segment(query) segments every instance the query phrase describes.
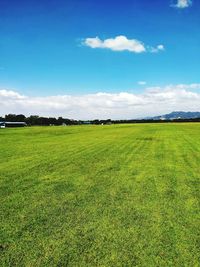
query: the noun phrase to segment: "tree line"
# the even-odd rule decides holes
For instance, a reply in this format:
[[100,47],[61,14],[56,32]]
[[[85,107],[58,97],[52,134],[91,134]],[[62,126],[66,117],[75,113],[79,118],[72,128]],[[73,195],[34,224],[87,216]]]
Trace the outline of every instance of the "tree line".
[[15,115],[17,114],[8,114],[3,117],[0,117],[0,121],[15,122],[24,122],[28,125],[48,126],[51,125],[64,125],[62,124],[71,125],[76,125],[80,124],[80,121],[67,119],[66,118],[58,117],[59,118],[51,117],[42,117],[37,115],[33,115],[26,117],[25,115],[21,114]]
[[200,122],[200,118],[188,119],[184,119],[164,120],[142,119],[138,120],[137,119],[129,120],[113,120],[109,119],[105,120],[100,120],[98,119],[85,121],[83,120],[76,120],[60,117],[57,118],[53,117],[42,117],[37,115],[33,115],[26,117],[25,115],[21,114],[8,114],[3,117],[0,117],[0,122],[8,121],[9,122],[25,122],[27,125],[32,126],[36,126],[36,125],[40,126],[61,125],[72,125],[91,124],[98,125],[105,124],[103,125],[115,124],[136,123],[158,123],[179,122]]
[[45,117],[36,115],[32,115],[27,117],[25,115],[21,114],[8,114],[3,117],[0,117],[0,122],[5,122],[3,121],[10,122],[25,122],[27,125],[32,126],[46,126],[55,125],[59,126],[60,125],[72,125],[91,124],[110,124],[111,122],[111,120],[110,119],[106,120],[95,120],[89,121],[91,120],[86,121],[80,120],[76,120],[60,117],[57,118],[53,117]]

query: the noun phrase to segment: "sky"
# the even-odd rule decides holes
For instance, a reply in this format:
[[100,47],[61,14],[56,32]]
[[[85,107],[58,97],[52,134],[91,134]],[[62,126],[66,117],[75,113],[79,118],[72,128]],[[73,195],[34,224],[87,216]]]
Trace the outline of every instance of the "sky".
[[158,115],[176,110],[193,111],[200,111],[200,6],[200,1],[196,0],[120,0],[116,1],[72,0],[9,0],[0,0],[0,115],[11,113],[30,115],[35,114],[46,116],[61,116],[76,119],[94,119],[99,118],[130,119]]

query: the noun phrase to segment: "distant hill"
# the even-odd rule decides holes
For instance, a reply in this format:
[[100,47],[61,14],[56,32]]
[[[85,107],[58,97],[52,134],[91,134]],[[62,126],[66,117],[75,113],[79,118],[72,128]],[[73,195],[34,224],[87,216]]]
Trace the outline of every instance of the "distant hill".
[[159,120],[167,120],[184,119],[191,119],[200,118],[200,112],[189,112],[177,111],[173,111],[175,112],[171,112],[171,113],[159,116],[156,116],[148,119]]

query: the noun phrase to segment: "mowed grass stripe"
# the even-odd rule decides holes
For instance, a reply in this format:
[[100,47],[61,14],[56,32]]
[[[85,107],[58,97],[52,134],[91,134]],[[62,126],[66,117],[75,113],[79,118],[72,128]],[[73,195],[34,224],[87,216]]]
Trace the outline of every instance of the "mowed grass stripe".
[[[195,244],[198,239],[197,233],[195,229],[198,224],[197,220],[195,223],[195,228],[191,229],[188,223],[191,219],[190,214],[186,211],[184,202],[189,200],[192,196],[192,192],[187,187],[187,180],[191,178],[187,176],[189,167],[183,156],[183,147],[187,147],[187,151],[190,151],[190,145],[183,140],[184,132],[174,127],[173,132],[169,130],[168,136],[163,137],[163,146],[159,153],[158,147],[155,148],[155,152],[160,159],[160,164],[157,168],[158,174],[155,179],[157,184],[158,192],[160,195],[160,214],[162,215],[162,219],[161,223],[166,227],[161,227],[166,231],[162,231],[162,254],[172,259],[171,263],[172,267],[176,263],[177,267],[184,265],[189,266],[198,266],[198,249]],[[190,251],[190,254],[185,257],[185,251]],[[190,242],[186,241],[190,239]],[[165,256],[163,260],[164,262]]]

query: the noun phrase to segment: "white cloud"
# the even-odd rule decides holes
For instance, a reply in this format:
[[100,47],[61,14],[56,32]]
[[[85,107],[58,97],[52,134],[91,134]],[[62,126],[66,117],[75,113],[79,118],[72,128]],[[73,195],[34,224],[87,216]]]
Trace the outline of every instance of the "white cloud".
[[176,4],[172,6],[182,9],[183,9],[188,7],[192,5],[192,1],[190,0],[178,0]]
[[116,38],[111,38],[103,40],[102,41],[99,37],[91,38],[86,38],[83,43],[87,46],[93,48],[109,49],[115,51],[127,51],[135,53],[152,52],[157,52],[165,50],[163,45],[159,45],[156,47],[149,47],[144,45],[141,41],[134,39],[129,39],[125,36],[121,35],[119,36],[114,37]]
[[138,81],[138,85],[146,85],[146,81]]
[[155,47],[149,47],[149,51],[153,53],[157,53],[161,51],[164,51],[165,50],[164,45],[158,45]]
[[163,87],[157,87],[147,88],[144,92],[139,94],[126,92],[114,93],[99,93],[76,96],[68,95],[63,95],[40,97],[33,97],[21,95],[17,92],[8,90],[0,90],[0,98],[1,116],[10,113],[15,113],[17,114],[22,113],[26,115],[35,114],[46,116],[61,116],[76,119],[93,119],[97,118],[102,119],[110,118],[117,119],[127,119],[150,116],[162,114],[176,110],[191,111],[200,111],[200,93],[197,91],[200,90],[200,84],[181,84],[177,85],[170,85]]
[[26,97],[22,95],[17,92],[10,90],[0,90],[0,102],[2,97],[3,100],[4,98],[7,99],[12,100],[12,99],[16,100],[25,99]]

